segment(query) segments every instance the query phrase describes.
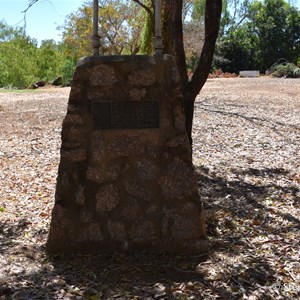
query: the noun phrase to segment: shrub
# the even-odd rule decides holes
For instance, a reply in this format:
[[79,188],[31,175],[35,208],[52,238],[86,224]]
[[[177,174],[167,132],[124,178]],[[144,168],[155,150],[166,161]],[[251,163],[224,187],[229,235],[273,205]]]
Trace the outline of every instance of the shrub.
[[65,85],[70,85],[76,65],[71,59],[67,59],[61,67],[61,72],[64,82]]
[[271,75],[275,77],[279,77],[296,78],[300,78],[300,68],[295,65],[291,63],[283,63],[275,65],[271,69]]

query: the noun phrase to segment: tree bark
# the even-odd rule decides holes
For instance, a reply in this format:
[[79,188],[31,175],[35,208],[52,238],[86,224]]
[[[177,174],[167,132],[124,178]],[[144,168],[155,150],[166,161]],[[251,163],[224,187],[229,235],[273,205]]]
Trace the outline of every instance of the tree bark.
[[216,41],[219,33],[222,8],[222,0],[206,0],[205,17],[205,36],[204,43],[198,64],[195,70],[191,79],[183,91],[186,111],[185,110],[186,118],[186,127],[190,143],[192,147],[192,129],[194,110],[194,106],[195,100],[205,83],[208,77],[210,70],[213,58],[215,47]]
[[189,79],[187,73],[184,47],[183,42],[182,12],[183,0],[165,0],[165,2],[169,4],[171,8],[172,16],[170,24],[173,29],[173,41],[172,54],[173,54],[179,71],[181,79],[186,119],[186,128],[191,146],[192,146],[192,128],[194,112],[194,104],[197,96],[201,90],[207,79],[209,74],[213,58],[214,50],[220,27],[220,21],[222,9],[222,0],[206,0],[205,15],[205,34],[204,45],[196,68],[191,79]]

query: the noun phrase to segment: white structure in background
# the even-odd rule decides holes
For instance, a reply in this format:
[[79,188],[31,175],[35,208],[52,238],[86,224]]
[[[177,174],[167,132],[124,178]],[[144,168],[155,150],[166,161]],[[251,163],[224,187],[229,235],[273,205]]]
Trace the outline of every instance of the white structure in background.
[[260,75],[259,71],[257,70],[248,70],[244,71],[240,71],[239,74],[240,77],[259,77]]

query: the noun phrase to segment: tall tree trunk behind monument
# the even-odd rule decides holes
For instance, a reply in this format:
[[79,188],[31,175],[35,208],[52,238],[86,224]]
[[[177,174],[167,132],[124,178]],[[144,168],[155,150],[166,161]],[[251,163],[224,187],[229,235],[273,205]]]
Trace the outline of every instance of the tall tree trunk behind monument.
[[213,58],[215,48],[215,44],[218,36],[220,25],[220,21],[222,9],[222,0],[206,0],[205,17],[205,34],[204,45],[196,68],[191,79],[188,78],[186,66],[185,54],[183,40],[182,16],[183,0],[164,0],[163,23],[163,36],[165,43],[165,52],[170,53],[174,56],[181,78],[182,87],[186,120],[186,128],[191,146],[192,144],[192,128],[194,112],[194,104],[197,96],[201,90],[207,79],[209,74]]

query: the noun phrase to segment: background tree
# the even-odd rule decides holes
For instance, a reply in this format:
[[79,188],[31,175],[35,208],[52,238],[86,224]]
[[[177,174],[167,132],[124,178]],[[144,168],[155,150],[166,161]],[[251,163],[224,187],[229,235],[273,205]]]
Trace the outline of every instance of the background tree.
[[[139,37],[143,26],[142,14],[142,10],[140,6],[130,0],[99,0],[99,31],[101,47],[100,49],[101,53],[106,55],[113,54],[119,55],[122,54],[136,54],[140,49]],[[64,25],[59,28],[63,31],[63,40],[71,56],[77,59],[84,56],[90,55],[92,51],[91,39],[92,35],[92,17],[93,13],[92,8],[92,1],[88,1],[81,6],[76,12],[72,13],[67,17]]]
[[1,21],[0,23],[0,87],[13,88],[27,88],[37,81],[43,80],[44,81],[49,82],[59,76],[63,77],[65,83],[68,83],[72,78],[76,62],[72,57],[68,55],[63,44],[58,44],[52,40],[46,40],[42,41],[40,47],[38,47],[37,41],[25,35],[23,28],[14,28]]
[[259,55],[261,60],[260,65],[260,70],[265,70],[269,68],[280,58],[285,58],[287,61],[296,63],[297,59],[300,55],[300,13],[297,9],[287,2],[283,0],[266,0],[262,2],[256,0],[249,8],[249,21],[253,23],[253,32],[257,35],[258,39]]
[[37,68],[36,61],[36,41],[24,35],[22,28],[15,29],[3,22],[0,22],[0,86],[21,87],[28,87],[36,78],[36,72]]
[[232,11],[237,11],[229,17],[230,21],[225,27],[227,28],[222,33],[218,42],[217,52],[217,56],[214,63],[217,68],[221,68],[223,71],[236,72],[243,69],[257,69],[263,72],[268,69],[275,63],[282,58],[292,63],[296,64],[300,56],[300,14],[299,10],[288,2],[283,0],[265,0],[263,1],[238,1],[237,9]]

